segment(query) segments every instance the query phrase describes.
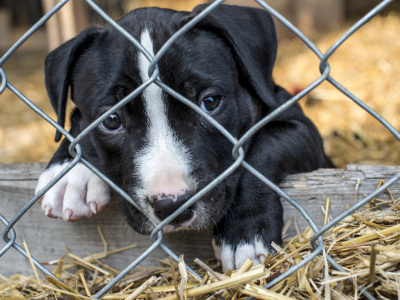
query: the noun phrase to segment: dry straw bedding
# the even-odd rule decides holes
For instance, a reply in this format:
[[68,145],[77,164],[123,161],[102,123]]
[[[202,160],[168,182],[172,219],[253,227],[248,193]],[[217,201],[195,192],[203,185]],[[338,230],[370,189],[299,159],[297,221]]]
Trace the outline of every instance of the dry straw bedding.
[[[400,129],[400,86],[398,82],[400,75],[400,19],[398,15],[390,14],[385,17],[377,16],[366,24],[341,45],[335,53],[328,59],[331,69],[331,76],[342,85],[389,121],[395,128]],[[342,167],[348,164],[365,163],[388,164],[397,165],[400,161],[400,143],[383,126],[351,100],[345,96],[329,83],[325,82],[300,101],[305,112],[316,124],[324,139],[325,149],[336,165]],[[320,61],[314,53],[297,40],[280,43],[277,63],[273,73],[275,81],[295,93],[305,88],[320,76],[319,67]],[[324,35],[317,39],[316,46],[324,53],[334,44],[346,30]]]

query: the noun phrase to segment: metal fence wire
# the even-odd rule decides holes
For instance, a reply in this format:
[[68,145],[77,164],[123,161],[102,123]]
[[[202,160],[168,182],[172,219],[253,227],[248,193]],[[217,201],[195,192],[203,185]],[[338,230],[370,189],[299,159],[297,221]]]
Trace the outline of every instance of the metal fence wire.
[[[267,284],[267,288],[271,287],[278,283],[307,264],[323,251],[324,247],[322,236],[325,232],[341,220],[366,204],[393,184],[400,179],[400,173],[395,175],[378,189],[341,214],[323,227],[318,228],[312,218],[298,203],[274,184],[258,172],[244,160],[242,146],[254,133],[287,109],[293,105],[323,82],[327,81],[380,122],[400,141],[400,133],[375,111],[345,88],[330,75],[329,59],[341,45],[347,39],[394,0],[388,0],[382,1],[374,8],[357,22],[331,46],[329,50],[323,53],[301,32],[280,14],[265,2],[261,0],[254,0],[301,39],[320,60],[320,70],[321,76],[312,83],[308,87],[266,116],[246,133],[243,137],[237,140],[217,122],[187,99],[173,90],[158,79],[158,72],[157,63],[168,49],[177,39],[218,6],[224,2],[223,0],[214,1],[202,12],[179,30],[163,45],[158,53],[152,58],[135,38],[122,28],[93,1],[85,0],[87,4],[107,22],[121,33],[149,59],[150,63],[149,70],[150,78],[129,95],[112,108],[102,117],[98,119],[80,134],[75,139],[54,120],[47,115],[37,107],[8,81],[5,73],[1,67],[28,38],[69,1],[65,0],[59,2],[17,41],[0,59],[0,94],[7,88],[23,101],[28,106],[65,136],[71,143],[69,151],[74,158],[69,165],[40,192],[28,202],[18,214],[11,220],[7,220],[0,214],[0,220],[5,226],[3,233],[3,238],[6,244],[0,251],[0,258],[6,251],[17,251],[27,259],[28,255],[22,247],[16,243],[16,233],[13,227],[38,199],[79,162],[85,165],[99,176],[113,189],[138,209],[142,211],[132,198],[83,158],[79,142],[109,115],[133,99],[151,84],[156,84],[166,92],[194,110],[206,119],[232,143],[232,152],[235,162],[219,176],[167,218],[155,227],[151,235],[153,244],[130,264],[108,284],[92,298],[98,299],[105,295],[116,283],[154,251],[158,246],[178,262],[178,257],[163,242],[162,228],[233,172],[237,168],[242,167],[246,169],[283,198],[290,202],[305,218],[315,233],[311,240],[314,251],[299,263]],[[39,270],[59,281],[54,275],[41,264],[33,258],[33,262]],[[344,271],[337,262],[328,255],[326,256],[330,264],[339,271]],[[376,299],[363,288],[360,288],[359,295],[363,295],[369,299]],[[200,278],[196,272],[188,268],[193,275]]]

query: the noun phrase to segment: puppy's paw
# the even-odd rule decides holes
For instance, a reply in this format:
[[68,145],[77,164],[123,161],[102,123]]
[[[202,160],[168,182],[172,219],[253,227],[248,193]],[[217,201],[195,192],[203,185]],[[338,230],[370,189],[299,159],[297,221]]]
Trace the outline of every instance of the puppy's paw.
[[[68,221],[76,221],[84,217],[89,217],[102,211],[110,200],[110,195],[109,186],[94,173],[81,163],[78,163],[63,177],[42,196],[39,200],[46,215],[52,218],[61,218]],[[40,191],[58,174],[67,166],[69,162],[59,164],[55,164],[48,167],[39,178],[35,191],[35,195]]]
[[266,246],[262,239],[256,237],[253,241],[247,242],[241,242],[236,245],[230,244],[224,240],[219,244],[213,240],[214,253],[217,259],[221,261],[223,272],[227,272],[228,269],[235,270],[240,268],[244,263],[247,259],[251,259],[254,265],[259,264],[264,262],[268,254],[272,254],[275,252],[271,246]]

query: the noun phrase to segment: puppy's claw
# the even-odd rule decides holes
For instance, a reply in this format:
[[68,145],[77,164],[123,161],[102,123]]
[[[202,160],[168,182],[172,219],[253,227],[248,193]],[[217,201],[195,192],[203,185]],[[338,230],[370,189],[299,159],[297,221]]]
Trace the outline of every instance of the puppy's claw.
[[72,221],[72,218],[70,218],[74,215],[73,214],[72,210],[68,209],[66,209],[65,214],[65,220],[70,221]]
[[[41,197],[37,200],[37,203],[42,204],[44,196],[43,198],[43,196]],[[35,195],[37,194],[36,192]]]
[[266,255],[262,254],[263,255],[259,255],[258,260],[259,258],[260,263],[262,263],[262,264],[266,261],[267,257]]
[[51,218],[57,218],[59,217],[55,214],[54,213],[51,206],[49,205],[45,205],[43,208],[44,211],[46,216],[50,217]]
[[92,214],[96,214],[98,213],[97,208],[97,207],[96,203],[92,202],[89,203],[90,210],[94,213]]
[[45,205],[44,208],[43,207],[46,216],[50,216],[51,211],[51,207],[49,205]]
[[77,213],[76,213],[71,209],[66,209],[64,213],[64,220],[71,222],[74,222],[79,220],[83,218],[86,215],[81,215]]

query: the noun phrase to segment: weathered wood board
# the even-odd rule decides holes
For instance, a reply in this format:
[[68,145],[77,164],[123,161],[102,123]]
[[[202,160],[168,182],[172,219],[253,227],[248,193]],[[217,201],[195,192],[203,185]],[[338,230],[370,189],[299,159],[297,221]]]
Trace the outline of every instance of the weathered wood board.
[[[21,219],[14,227],[17,237],[17,243],[21,245],[24,238],[32,255],[40,261],[45,262],[60,258],[65,254],[64,246],[77,255],[85,256],[87,252],[92,253],[103,252],[103,245],[97,229],[98,225],[103,231],[110,250],[137,243],[137,248],[106,258],[104,262],[118,269],[122,269],[148,248],[152,243],[149,236],[143,236],[135,232],[125,223],[116,205],[112,204],[103,212],[97,216],[74,223],[70,223],[45,217],[39,204],[35,204]],[[381,179],[387,180],[399,172],[400,167],[394,166],[360,165],[349,165],[346,170],[338,169],[323,169],[313,172],[288,176],[280,185],[285,192],[301,204],[319,226],[323,225],[324,215],[322,210],[325,206],[327,197],[330,197],[330,214],[333,218],[344,211],[347,205],[351,205],[376,189],[377,185]],[[7,220],[11,220],[33,196],[33,191],[38,177],[44,168],[43,163],[27,164],[0,165],[0,212]],[[185,254],[185,260],[190,263],[196,256],[205,259],[213,257],[210,232],[196,233],[176,233],[164,238],[164,244],[171,248],[176,254]],[[9,276],[17,273],[26,274],[32,274],[29,262],[13,249],[9,249],[0,259],[0,275]],[[282,200],[285,211],[284,219],[292,221],[288,235],[295,235],[294,216],[300,230],[304,230],[308,225],[304,218],[286,201]],[[168,256],[159,248],[140,265],[145,266],[158,265],[157,260]],[[400,193],[400,183],[395,183],[390,189],[396,200]],[[380,199],[388,199],[388,193],[382,193]],[[1,238],[0,243],[0,250],[6,245]],[[4,225],[0,223],[0,232],[4,230]]]

